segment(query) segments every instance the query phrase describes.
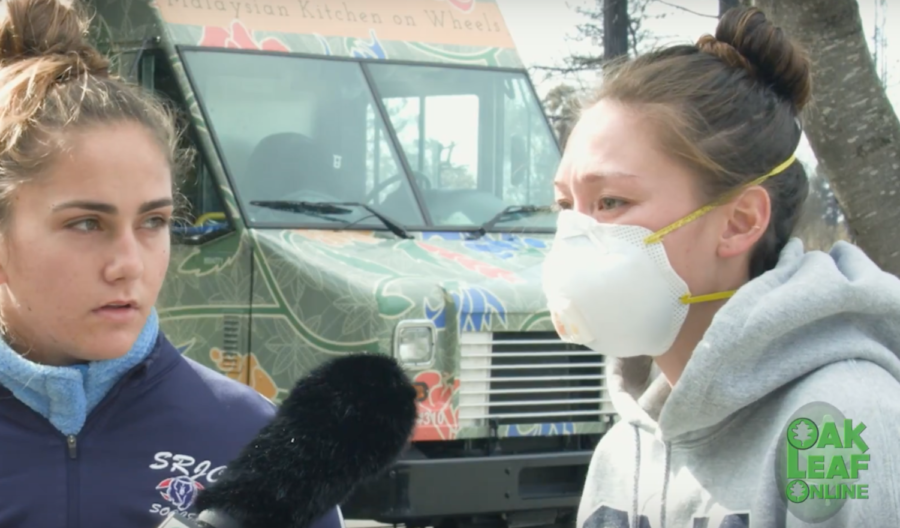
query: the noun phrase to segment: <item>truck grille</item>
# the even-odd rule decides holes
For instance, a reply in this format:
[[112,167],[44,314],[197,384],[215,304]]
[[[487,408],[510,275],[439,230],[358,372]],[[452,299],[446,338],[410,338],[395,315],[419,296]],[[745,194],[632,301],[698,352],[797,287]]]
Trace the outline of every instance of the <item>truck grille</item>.
[[486,420],[493,420],[497,425],[573,422],[596,422],[614,413],[606,392],[604,359],[602,355],[584,347],[562,342],[555,332],[505,332],[501,333],[464,333],[461,337],[461,354],[459,400],[459,418],[461,426],[484,425]]

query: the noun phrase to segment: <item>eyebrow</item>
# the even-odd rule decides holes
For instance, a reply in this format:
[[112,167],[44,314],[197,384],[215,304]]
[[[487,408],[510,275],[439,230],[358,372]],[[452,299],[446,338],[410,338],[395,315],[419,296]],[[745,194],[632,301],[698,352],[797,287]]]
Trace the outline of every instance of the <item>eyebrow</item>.
[[630,173],[620,172],[592,172],[584,175],[583,180],[586,182],[591,183],[596,181],[612,179],[633,179],[637,177],[636,175]]
[[[592,172],[584,175],[582,179],[583,183],[591,184],[600,181],[614,179],[634,179],[638,177],[634,174],[621,172]],[[567,187],[567,185],[564,181],[554,180],[553,185],[558,188],[563,189]]]
[[[67,209],[79,209],[88,210],[111,215],[118,213],[118,207],[108,203],[85,200],[73,200],[75,201],[64,202],[53,207],[53,211],[56,212]],[[143,203],[139,209],[139,214],[141,214],[157,209],[174,205],[172,198],[162,198]]]

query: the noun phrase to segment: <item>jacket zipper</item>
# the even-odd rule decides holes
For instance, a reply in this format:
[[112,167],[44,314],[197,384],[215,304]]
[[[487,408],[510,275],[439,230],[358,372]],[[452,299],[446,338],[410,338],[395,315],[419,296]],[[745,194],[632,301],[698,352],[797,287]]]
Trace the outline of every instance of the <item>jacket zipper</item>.
[[72,434],[66,436],[66,441],[68,454],[67,467],[68,465],[67,478],[68,517],[67,528],[78,528],[79,524],[79,512],[78,508],[79,502],[79,482],[77,452],[77,436]]
[[67,435],[67,443],[69,456],[72,460],[77,458],[77,439],[76,435]]
[[[79,502],[80,498],[79,493],[78,436],[74,434],[66,435],[67,461],[67,482],[68,512],[67,528],[79,528]],[[122,379],[117,382],[100,403],[93,410],[82,428],[81,433],[85,433],[90,425],[102,411],[109,407],[125,385],[134,377],[134,370],[125,375]]]

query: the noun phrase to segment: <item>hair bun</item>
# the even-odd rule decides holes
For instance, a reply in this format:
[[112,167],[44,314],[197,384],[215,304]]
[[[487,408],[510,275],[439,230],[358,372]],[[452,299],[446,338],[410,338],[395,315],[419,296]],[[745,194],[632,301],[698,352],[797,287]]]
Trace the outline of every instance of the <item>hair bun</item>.
[[702,51],[716,56],[731,66],[746,69],[754,78],[757,74],[756,68],[735,48],[731,44],[719,40],[715,37],[707,34],[698,39],[696,46]]
[[697,46],[715,54],[730,64],[737,65],[736,61],[720,44],[733,49],[748,65],[741,64],[759,80],[769,85],[779,95],[792,103],[798,111],[802,110],[809,101],[811,94],[810,60],[800,46],[790,40],[781,29],[768,20],[763,12],[754,7],[738,7],[727,11],[719,21],[714,38],[719,44],[711,45],[702,37]]
[[0,14],[0,66],[4,67],[18,62],[52,58],[59,66],[58,76],[63,80],[85,73],[103,76],[108,75],[109,61],[98,52],[88,41],[89,19],[73,5],[68,6],[58,0],[5,0],[5,13]]

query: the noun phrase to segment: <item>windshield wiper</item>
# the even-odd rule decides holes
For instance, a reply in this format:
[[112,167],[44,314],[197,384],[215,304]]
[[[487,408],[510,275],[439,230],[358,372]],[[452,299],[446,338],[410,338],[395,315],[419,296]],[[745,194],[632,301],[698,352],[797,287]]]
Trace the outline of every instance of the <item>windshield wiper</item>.
[[514,217],[516,219],[525,218],[539,214],[549,213],[553,212],[553,207],[548,205],[544,206],[534,205],[515,205],[507,207],[482,224],[479,228],[472,232],[471,238],[479,238],[485,236],[489,230],[493,228],[496,224]]
[[282,200],[273,200],[269,201],[250,201],[251,205],[270,208],[277,210],[306,214],[310,214],[334,220],[340,220],[349,225],[346,220],[334,218],[326,215],[339,215],[348,214],[353,211],[346,207],[356,207],[364,209],[380,220],[389,230],[400,238],[409,239],[413,238],[402,225],[384,215],[368,205],[358,202],[317,202]]

